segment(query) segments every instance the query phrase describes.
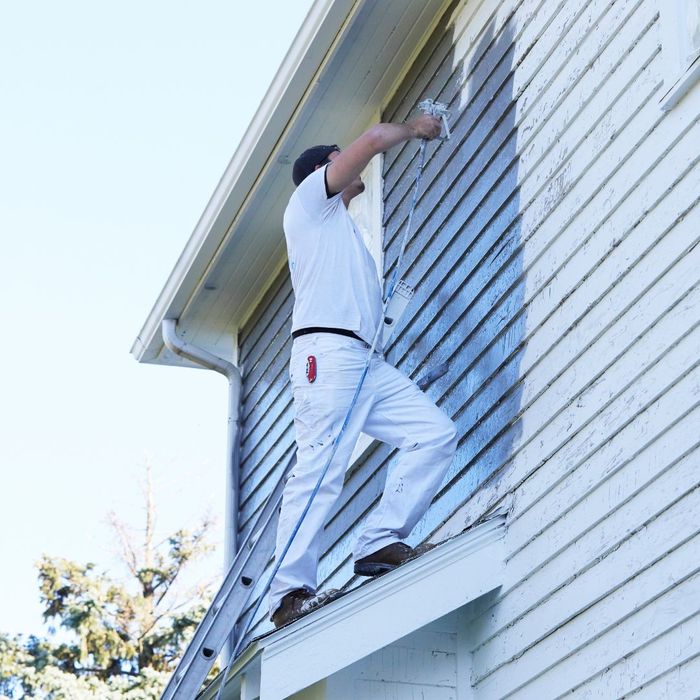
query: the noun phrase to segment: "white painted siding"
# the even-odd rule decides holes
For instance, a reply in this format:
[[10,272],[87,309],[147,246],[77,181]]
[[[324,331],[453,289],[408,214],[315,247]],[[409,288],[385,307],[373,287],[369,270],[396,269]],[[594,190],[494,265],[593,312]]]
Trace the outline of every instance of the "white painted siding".
[[448,617],[426,626],[333,675],[327,681],[325,698],[361,698],[365,700],[414,700],[420,698],[435,700],[457,700],[458,634],[455,615]]
[[[657,4],[651,0],[537,3],[480,3],[467,33],[474,38],[490,22],[513,37],[513,92],[516,104],[519,247],[521,258],[519,311],[507,312],[498,293],[487,297],[489,285],[497,286],[498,269],[484,287],[490,313],[508,315],[502,335],[522,317],[518,341],[510,356],[501,351],[491,373],[482,372],[471,391],[484,394],[515,356],[518,378],[500,395],[517,394],[518,406],[500,438],[510,442],[491,478],[465,503],[450,513],[473,464],[457,477],[438,537],[454,534],[498,504],[509,505],[507,583],[476,620],[472,679],[478,699],[581,697],[696,698],[700,693],[700,535],[699,404],[700,282],[700,91],[696,88],[667,115],[658,107],[663,78]],[[494,401],[471,433],[474,437],[499,407]],[[459,408],[465,397],[447,392],[443,407]],[[489,362],[487,347],[467,371]]]

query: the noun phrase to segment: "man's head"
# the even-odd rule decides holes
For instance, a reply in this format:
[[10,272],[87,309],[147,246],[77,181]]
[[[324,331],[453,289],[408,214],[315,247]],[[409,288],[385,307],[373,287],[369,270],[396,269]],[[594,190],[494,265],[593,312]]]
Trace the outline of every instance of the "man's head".
[[337,145],[318,145],[305,150],[294,162],[292,175],[294,183],[297,186],[309,175],[317,169],[330,161],[329,154],[341,151]]

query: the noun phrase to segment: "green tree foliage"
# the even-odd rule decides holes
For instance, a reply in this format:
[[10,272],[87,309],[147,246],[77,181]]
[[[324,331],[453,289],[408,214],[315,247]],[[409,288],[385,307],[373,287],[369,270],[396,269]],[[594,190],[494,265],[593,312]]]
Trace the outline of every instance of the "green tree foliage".
[[15,699],[29,697],[47,700],[156,700],[195,628],[205,613],[209,596],[209,586],[203,585],[188,589],[182,585],[183,570],[210,549],[205,539],[212,523],[205,519],[194,531],[179,530],[161,542],[154,543],[155,512],[149,470],[146,493],[146,523],[140,537],[113,514],[110,518],[128,574],[122,581],[100,571],[92,564],[81,565],[63,558],[43,556],[37,565],[43,617],[51,626],[47,638],[0,635],[0,697]]

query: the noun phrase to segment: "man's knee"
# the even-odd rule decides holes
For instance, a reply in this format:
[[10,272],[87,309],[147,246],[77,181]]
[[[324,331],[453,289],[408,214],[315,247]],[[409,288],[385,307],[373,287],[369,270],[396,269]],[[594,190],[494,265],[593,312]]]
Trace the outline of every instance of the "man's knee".
[[458,433],[457,428],[454,422],[442,413],[441,420],[437,421],[432,432],[431,447],[446,456],[452,456],[456,450],[458,439]]
[[458,442],[458,432],[456,424],[451,419],[447,418],[445,428],[445,434],[444,436],[446,449],[453,455],[456,450]]

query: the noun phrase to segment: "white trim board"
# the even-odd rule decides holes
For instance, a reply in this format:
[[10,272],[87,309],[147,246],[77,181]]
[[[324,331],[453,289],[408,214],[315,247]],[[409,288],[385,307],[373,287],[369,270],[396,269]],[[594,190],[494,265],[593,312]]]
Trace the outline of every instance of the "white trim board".
[[443,544],[412,562],[363,586],[358,587],[317,612],[271,634],[265,638],[262,656],[260,700],[279,700],[303,689],[499,587],[503,581],[504,561],[502,544],[504,532],[505,516],[498,516]]
[[661,24],[661,40],[664,71],[664,91],[660,100],[660,106],[665,111],[672,109],[700,79],[700,3],[696,0],[665,0],[659,4]]
[[[258,700],[279,700],[300,691],[455,610],[502,586],[505,567],[503,542],[507,515],[500,513],[443,543],[433,550],[392,572],[357,587],[315,612],[283,628],[254,639],[232,666],[223,695],[224,700],[245,700],[241,688],[251,685],[249,696]],[[198,697],[202,700],[211,700],[215,697],[222,679],[220,674]]]

